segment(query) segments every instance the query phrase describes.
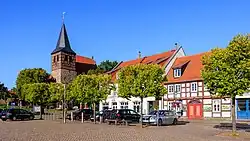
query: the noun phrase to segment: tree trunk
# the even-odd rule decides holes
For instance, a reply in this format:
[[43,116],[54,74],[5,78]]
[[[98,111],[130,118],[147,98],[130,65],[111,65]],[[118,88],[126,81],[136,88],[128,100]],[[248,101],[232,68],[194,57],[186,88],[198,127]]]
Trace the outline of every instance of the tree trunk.
[[93,105],[93,109],[94,113],[93,114],[94,120],[94,124],[96,124],[96,105],[94,101]]
[[143,119],[143,98],[141,96],[141,126],[143,129],[143,121],[142,123]]
[[232,115],[231,113],[232,117],[232,133],[235,134],[236,132],[236,122],[235,109],[235,96],[233,96],[232,99],[232,110],[231,108]]
[[42,120],[42,103],[40,106],[40,120]]

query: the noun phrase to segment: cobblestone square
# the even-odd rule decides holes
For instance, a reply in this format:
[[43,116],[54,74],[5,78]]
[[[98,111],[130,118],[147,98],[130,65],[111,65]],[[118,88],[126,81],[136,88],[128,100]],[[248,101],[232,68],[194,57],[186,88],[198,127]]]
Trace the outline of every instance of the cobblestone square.
[[[148,127],[142,129],[140,125],[132,126],[118,126],[103,124],[84,123],[76,122],[67,122],[67,124],[63,124],[58,121],[43,121],[36,120],[32,121],[18,121],[0,122],[0,137],[1,141],[180,141],[218,141],[249,140],[250,138],[234,138],[228,137],[216,136],[222,131],[213,127],[215,123],[197,123],[193,122],[185,124],[186,125],[167,126],[158,127],[154,126]],[[246,133],[247,134],[250,136],[250,134]]]

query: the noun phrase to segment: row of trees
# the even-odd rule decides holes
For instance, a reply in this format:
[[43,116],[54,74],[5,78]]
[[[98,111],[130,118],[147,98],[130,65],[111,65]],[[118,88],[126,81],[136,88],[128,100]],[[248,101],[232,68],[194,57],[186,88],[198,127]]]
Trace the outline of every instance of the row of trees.
[[[101,62],[101,64],[97,66],[97,69],[89,71],[87,75],[83,74],[76,77],[72,82],[68,84],[66,88],[64,88],[64,85],[59,83],[54,83],[53,78],[52,80],[50,76],[45,70],[41,68],[25,69],[20,71],[17,78],[16,82],[17,90],[17,94],[20,100],[23,100],[32,104],[39,104],[41,107],[49,104],[50,103],[60,102],[65,99],[67,103],[68,102],[73,101],[77,103],[91,103],[95,108],[95,104],[100,101],[106,99],[108,95],[113,88],[111,84],[111,77],[102,73],[112,69],[118,62],[113,62],[106,60],[108,61]],[[66,97],[64,97],[64,93],[66,93]],[[41,116],[42,112],[40,115]]]
[[[140,64],[138,65],[130,66],[122,69],[119,73],[119,80],[117,81],[119,86],[119,96],[128,99],[132,97],[140,97],[142,101],[144,97],[153,96],[158,98],[167,93],[166,90],[162,84],[162,82],[166,80],[164,76],[164,71],[157,65],[150,65]],[[19,98],[33,104],[38,104],[43,106],[49,103],[61,101],[63,98],[64,88],[63,84],[54,83],[49,80],[49,74],[44,70],[40,68],[36,68],[32,69],[26,69],[22,70],[19,74],[16,82],[18,91]],[[72,101],[79,103],[89,103],[93,104],[93,108],[95,108],[95,104],[101,102],[99,101],[105,100],[112,90],[116,89],[115,88],[111,81],[111,76],[95,71],[89,71],[89,73],[87,74],[78,75],[72,82],[67,85],[66,92],[67,93],[65,99],[67,102]]]

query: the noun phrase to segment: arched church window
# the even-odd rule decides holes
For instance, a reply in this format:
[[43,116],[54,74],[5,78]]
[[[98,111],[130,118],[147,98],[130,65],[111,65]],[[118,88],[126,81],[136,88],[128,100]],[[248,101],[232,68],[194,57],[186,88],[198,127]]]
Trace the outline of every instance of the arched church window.
[[65,55],[64,61],[68,61],[68,57],[69,56]]
[[72,56],[69,56],[69,62],[72,62],[73,58],[72,60]]
[[53,57],[53,62],[56,62],[56,56]]

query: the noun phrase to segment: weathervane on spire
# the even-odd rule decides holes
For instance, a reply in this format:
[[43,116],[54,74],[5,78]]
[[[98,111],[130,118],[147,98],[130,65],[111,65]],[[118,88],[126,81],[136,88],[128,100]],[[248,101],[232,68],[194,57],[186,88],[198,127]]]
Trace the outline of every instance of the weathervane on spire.
[[66,12],[63,12],[62,15],[62,20],[64,24],[64,20]]

